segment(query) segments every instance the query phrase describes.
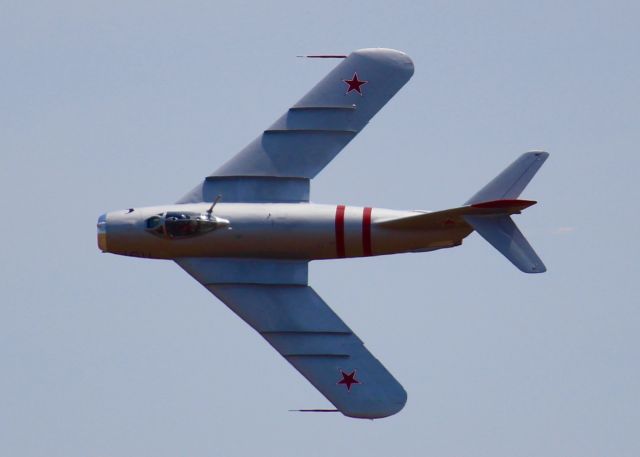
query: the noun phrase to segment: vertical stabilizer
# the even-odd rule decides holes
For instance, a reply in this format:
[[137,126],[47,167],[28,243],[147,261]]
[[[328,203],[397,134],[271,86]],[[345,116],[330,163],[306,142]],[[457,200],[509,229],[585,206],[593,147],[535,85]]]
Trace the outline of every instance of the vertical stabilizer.
[[528,184],[549,156],[548,152],[536,151],[532,151],[523,154],[502,172],[469,199],[465,204],[468,205],[495,200],[508,199],[516,199]]

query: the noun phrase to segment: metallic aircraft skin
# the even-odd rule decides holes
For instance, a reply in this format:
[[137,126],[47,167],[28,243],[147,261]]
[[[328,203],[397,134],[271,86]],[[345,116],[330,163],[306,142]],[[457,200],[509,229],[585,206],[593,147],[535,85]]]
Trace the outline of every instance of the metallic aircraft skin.
[[474,230],[524,273],[542,273],[547,269],[510,217],[536,203],[518,197],[549,155],[543,151],[524,153],[460,207],[430,212],[309,203],[310,182],[369,122],[374,115],[409,81],[414,71],[413,62],[404,52],[379,48],[354,51],[251,143],[210,174],[174,204],[116,211],[101,215],[98,220],[98,246],[101,251],[126,256],[173,260],[263,337],[278,352],[346,417],[374,419],[390,416],[402,410],[408,398],[404,388],[308,283],[308,262],[315,260],[371,256],[410,252],[422,252],[458,246]]
[[[162,259],[174,259],[184,257],[228,257],[313,260],[368,256],[432,250],[459,245],[464,237],[472,233],[472,228],[464,222],[455,225],[428,230],[420,229],[399,229],[379,227],[377,221],[400,219],[423,213],[385,209],[335,205],[309,204],[291,204],[219,203],[215,208],[216,216],[232,221],[230,226],[196,236],[179,239],[151,236],[145,228],[145,221],[150,217],[168,212],[204,214],[210,204],[189,204],[141,208],[107,213],[103,219],[106,223],[102,244],[103,251],[128,256]],[[344,228],[342,242],[337,234],[341,220]],[[345,213],[340,220],[340,211]]]

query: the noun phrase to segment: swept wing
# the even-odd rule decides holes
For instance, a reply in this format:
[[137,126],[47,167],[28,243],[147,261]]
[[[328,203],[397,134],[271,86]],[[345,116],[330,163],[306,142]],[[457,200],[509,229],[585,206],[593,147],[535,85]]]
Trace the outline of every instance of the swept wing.
[[176,262],[253,328],[264,338],[341,412],[350,417],[374,419],[389,416],[401,410],[407,399],[406,392],[387,370],[365,347],[362,342],[307,283],[307,262],[301,261],[241,259],[185,258]]
[[[341,412],[348,416],[362,418],[378,418],[391,415],[401,410],[406,401],[406,392],[378,360],[366,349],[361,341],[307,283],[307,263],[287,260],[184,258],[176,262],[258,332]],[[414,70],[412,60],[402,52],[388,49],[364,49],[352,53],[346,58],[270,127],[178,201],[182,203],[210,202],[222,194],[224,202],[308,202],[310,181],[352,140],[411,77]]]
[[363,49],[352,53],[346,58],[272,125],[261,133],[258,137],[219,168],[209,175],[193,190],[180,199],[177,203],[191,203],[214,200],[217,194],[222,194],[225,202],[296,202],[309,200],[309,180],[315,176],[364,128],[372,117],[384,106],[413,75],[414,68],[411,59],[404,53],[388,49]]

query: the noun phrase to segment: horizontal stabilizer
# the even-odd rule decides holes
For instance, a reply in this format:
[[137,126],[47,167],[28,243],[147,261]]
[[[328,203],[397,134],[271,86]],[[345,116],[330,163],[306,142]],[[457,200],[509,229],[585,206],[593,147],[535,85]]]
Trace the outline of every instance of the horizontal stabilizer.
[[518,214],[523,210],[537,203],[538,202],[527,200],[517,200],[500,200],[484,202],[461,207],[454,208],[433,212],[416,213],[414,215],[378,221],[375,224],[380,227],[399,229],[413,229],[426,230],[449,229],[458,224],[467,224],[463,216],[484,215],[501,215]]
[[521,193],[549,156],[548,152],[536,151],[524,153],[502,172],[468,200],[464,205],[470,205],[478,203],[499,200],[516,199]]
[[505,215],[475,216],[467,215],[462,217],[486,240],[500,252],[518,268],[525,273],[541,273],[546,271],[546,267],[523,235],[509,216]]

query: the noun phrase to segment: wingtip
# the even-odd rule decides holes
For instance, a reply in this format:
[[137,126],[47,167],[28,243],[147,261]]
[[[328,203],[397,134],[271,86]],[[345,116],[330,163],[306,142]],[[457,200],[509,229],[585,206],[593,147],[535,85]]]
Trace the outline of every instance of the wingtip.
[[525,155],[534,155],[539,158],[544,159],[548,158],[550,154],[546,151],[542,150],[531,150],[527,152],[526,151]]
[[399,50],[388,48],[363,48],[352,52],[350,55],[358,55],[374,59],[387,60],[394,63],[399,66],[403,67],[409,71],[411,75],[414,73],[415,69],[414,63],[409,55]]
[[344,415],[351,418],[362,419],[380,419],[392,416],[400,412],[405,407],[408,397],[406,391],[398,382],[393,392],[387,391],[387,398],[379,398],[376,404],[368,404],[366,409],[340,409],[339,411]]
[[546,266],[543,264],[535,264],[530,266],[526,269],[522,268],[522,271],[526,273],[532,274],[536,274],[543,273],[547,271]]

